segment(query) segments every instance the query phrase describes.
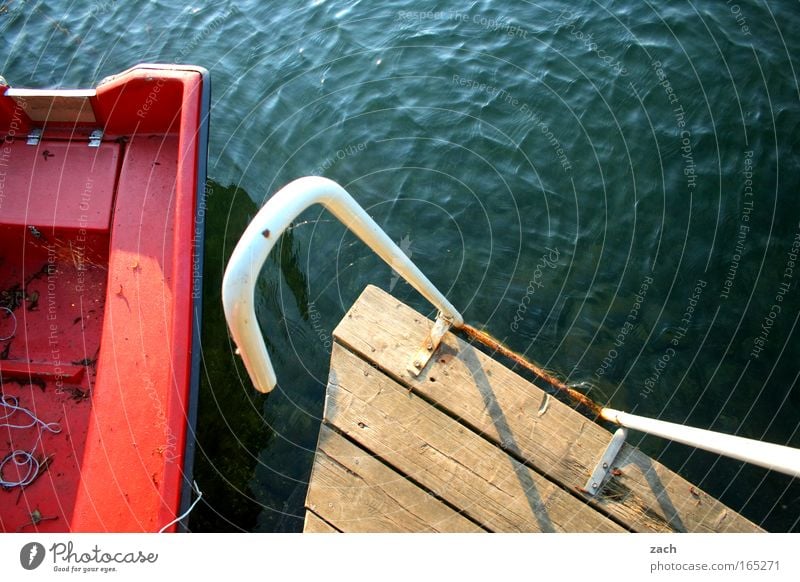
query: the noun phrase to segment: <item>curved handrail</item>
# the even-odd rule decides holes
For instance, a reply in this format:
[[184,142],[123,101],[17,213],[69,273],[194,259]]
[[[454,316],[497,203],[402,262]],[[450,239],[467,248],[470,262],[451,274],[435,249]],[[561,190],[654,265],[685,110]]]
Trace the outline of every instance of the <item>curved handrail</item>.
[[[442,318],[455,327],[462,327],[464,323],[462,316],[345,190],[333,181],[319,177],[305,177],[291,182],[275,194],[262,208],[251,222],[234,249],[223,278],[222,296],[227,323],[248,372],[256,388],[265,393],[274,389],[277,381],[256,317],[254,305],[255,284],[262,267],[280,235],[299,214],[314,204],[321,204],[371,248],[428,300],[440,310]],[[603,407],[599,414],[605,419],[621,426],[641,431],[775,470],[800,478],[800,450],[788,447],[634,415]]]
[[256,318],[254,298],[256,282],[261,269],[278,238],[299,214],[314,204],[321,204],[334,215],[440,311],[456,328],[464,324],[462,316],[389,237],[343,188],[331,180],[320,177],[304,177],[291,182],[280,190],[263,206],[249,225],[234,249],[223,278],[222,297],[226,319],[232,336],[256,389],[265,393],[270,392],[278,383]]
[[800,478],[800,450],[786,446],[688,426],[640,416],[604,407],[601,413],[603,418],[620,426],[640,431],[752,464]]

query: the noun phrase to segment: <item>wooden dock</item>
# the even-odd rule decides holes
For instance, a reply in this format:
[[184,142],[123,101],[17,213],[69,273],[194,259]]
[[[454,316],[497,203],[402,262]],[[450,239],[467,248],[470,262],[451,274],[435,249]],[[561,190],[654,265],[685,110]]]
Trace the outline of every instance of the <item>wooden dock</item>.
[[422,373],[415,379],[406,370],[410,356],[418,349],[433,323],[386,293],[370,285],[335,330],[324,416],[306,500],[305,532],[753,532],[760,528],[627,443],[613,463],[621,473],[608,478],[597,497],[589,497],[580,491],[611,439],[610,432],[449,332]]

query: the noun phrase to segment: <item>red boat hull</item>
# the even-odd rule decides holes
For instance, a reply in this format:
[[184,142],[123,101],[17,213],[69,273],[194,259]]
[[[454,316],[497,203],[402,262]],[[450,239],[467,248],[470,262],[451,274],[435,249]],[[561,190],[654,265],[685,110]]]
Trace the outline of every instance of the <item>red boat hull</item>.
[[[0,85],[0,304],[0,375],[4,400],[29,410],[44,422],[59,424],[60,433],[38,427],[14,428],[31,422],[25,412],[7,406],[0,410],[1,457],[7,458],[1,475],[6,484],[21,480],[28,469],[12,451],[29,451],[40,464],[34,482],[0,491],[0,528],[4,531],[157,531],[174,520],[188,503],[197,386],[200,290],[202,267],[202,219],[209,93],[207,74],[200,68],[144,64],[104,82],[84,95],[8,90]],[[89,145],[91,131],[103,130],[101,143]],[[27,143],[37,129],[42,132],[37,145]]]

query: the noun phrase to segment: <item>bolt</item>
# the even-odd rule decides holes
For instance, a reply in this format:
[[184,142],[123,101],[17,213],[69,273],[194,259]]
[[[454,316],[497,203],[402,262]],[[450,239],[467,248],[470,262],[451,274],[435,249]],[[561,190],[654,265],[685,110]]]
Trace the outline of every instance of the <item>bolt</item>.
[[415,360],[413,364],[415,368],[420,369],[422,366],[421,362],[419,360]]
[[608,467],[608,463],[605,463],[604,461],[603,465],[603,469],[607,469]]
[[596,483],[592,483],[592,487],[593,489],[597,489],[598,488],[598,484]]

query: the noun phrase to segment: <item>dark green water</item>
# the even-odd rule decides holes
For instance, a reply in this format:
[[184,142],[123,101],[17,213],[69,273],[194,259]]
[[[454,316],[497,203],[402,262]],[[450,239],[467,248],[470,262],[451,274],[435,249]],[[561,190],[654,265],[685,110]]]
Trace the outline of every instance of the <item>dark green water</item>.
[[[565,5],[552,2],[476,2],[457,8],[435,3],[381,2],[198,3],[186,8],[144,2],[44,3],[12,1],[0,16],[0,73],[16,86],[86,86],[141,61],[200,63],[211,71],[214,86],[209,174],[211,183],[204,361],[208,372],[202,393],[197,479],[206,496],[191,518],[194,531],[295,531],[302,527],[302,505],[322,408],[330,332],[367,283],[377,284],[427,314],[432,309],[327,214],[314,209],[302,216],[262,275],[259,310],[281,386],[268,397],[255,394],[231,352],[217,301],[223,259],[255,209],[278,188],[298,176],[321,173],[345,186],[472,322],[575,383],[585,382],[592,398],[625,410],[800,447],[799,267],[793,264],[800,227],[798,194],[800,150],[799,11],[795,3],[699,2],[660,4],[632,1]],[[800,485],[785,476],[635,434],[634,443],[770,531],[800,530]]]

